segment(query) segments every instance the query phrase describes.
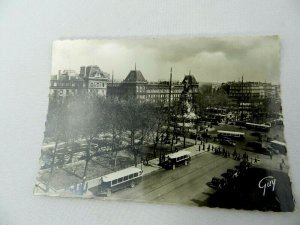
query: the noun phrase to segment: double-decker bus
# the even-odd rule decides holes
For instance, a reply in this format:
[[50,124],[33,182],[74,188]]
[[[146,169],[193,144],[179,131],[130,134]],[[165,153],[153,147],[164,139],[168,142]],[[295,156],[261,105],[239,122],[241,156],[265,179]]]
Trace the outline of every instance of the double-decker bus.
[[225,137],[225,138],[234,139],[241,140],[245,139],[245,133],[241,132],[227,131],[222,130],[218,130],[217,133],[218,138],[222,138],[221,139]]
[[110,196],[113,192],[129,187],[133,188],[134,187],[141,182],[143,173],[144,172],[140,169],[135,167],[131,167],[106,175],[101,177],[99,182],[98,189],[98,195],[101,196]]
[[267,132],[269,131],[271,126],[269,125],[263,124],[247,123],[246,122],[245,126],[247,129],[251,129],[259,131]]
[[173,169],[173,170],[177,167],[181,165],[186,165],[190,162],[191,158],[190,154],[192,154],[188,151],[182,150],[181,151],[167,155],[166,154],[166,159],[163,163],[162,161],[162,167],[166,169]]

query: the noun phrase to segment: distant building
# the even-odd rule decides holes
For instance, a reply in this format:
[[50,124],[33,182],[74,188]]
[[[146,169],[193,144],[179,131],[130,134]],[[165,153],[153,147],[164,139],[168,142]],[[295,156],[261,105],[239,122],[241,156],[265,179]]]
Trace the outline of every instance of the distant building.
[[58,75],[53,75],[51,76],[50,85],[49,97],[52,98],[57,98],[59,97],[64,98],[68,96],[73,96],[81,93],[86,90],[86,88],[84,80],[80,77],[73,71],[67,70],[62,71],[64,72],[59,71]]
[[184,88],[184,85],[189,84],[191,85],[190,92],[194,98],[197,93],[198,95],[199,87],[198,83],[193,75],[186,75],[184,79],[181,83],[172,83],[170,88],[170,81],[148,82],[144,77],[141,71],[137,70],[131,70],[125,79],[121,83],[116,83],[112,82],[108,84],[107,91],[107,97],[116,97],[120,99],[128,99],[132,98],[137,99],[141,101],[155,103],[169,103],[169,97],[170,95],[171,102],[178,101],[182,92]]
[[80,68],[80,74],[78,74],[72,70],[64,70],[63,72],[59,71],[57,75],[52,75],[50,82],[50,98],[57,98],[59,97],[64,98],[68,96],[72,96],[80,94],[86,92],[93,95],[102,96],[106,96],[107,84],[109,80],[109,74],[104,72],[97,66],[84,66]]
[[239,104],[261,104],[263,100],[268,99],[280,100],[280,86],[278,85],[272,85],[271,83],[255,82],[229,82],[223,85],[224,88],[225,86],[229,97],[233,99]]
[[79,76],[84,79],[85,83],[87,89],[89,94],[100,96],[106,96],[107,86],[107,84],[109,80],[109,74],[102,71],[98,66],[94,65],[95,66],[83,66],[80,68],[80,72]]

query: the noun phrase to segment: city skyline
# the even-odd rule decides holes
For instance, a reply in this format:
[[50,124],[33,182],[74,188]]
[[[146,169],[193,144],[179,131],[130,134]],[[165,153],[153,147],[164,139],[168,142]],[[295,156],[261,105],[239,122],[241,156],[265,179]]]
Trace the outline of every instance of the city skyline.
[[143,39],[139,38],[135,39],[87,40],[64,40],[54,42],[52,56],[52,74],[57,74],[59,70],[74,70],[79,73],[80,66],[87,65],[98,65],[101,70],[110,74],[114,73],[114,79],[120,81],[124,79],[130,71],[135,69],[140,70],[148,81],[168,80],[171,66],[173,69],[173,80],[181,80],[183,75],[189,74],[189,70],[193,74],[200,83],[205,82],[220,83],[229,81],[239,81],[243,75],[245,81],[250,81],[267,82],[275,84],[280,83],[279,56],[280,45],[278,36],[265,36],[263,37],[235,37],[201,38],[162,38],[158,39],[154,38]]

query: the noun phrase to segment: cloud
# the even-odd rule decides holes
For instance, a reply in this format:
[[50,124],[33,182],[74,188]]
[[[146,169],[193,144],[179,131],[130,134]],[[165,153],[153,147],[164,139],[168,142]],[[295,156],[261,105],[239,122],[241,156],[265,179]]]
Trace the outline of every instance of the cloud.
[[53,61],[52,72],[56,74],[58,69],[73,69],[78,71],[80,66],[84,65],[97,64],[105,71],[110,73],[114,69],[116,79],[123,80],[136,63],[139,70],[143,72],[144,76],[149,80],[168,79],[171,65],[174,71],[174,78],[179,80],[191,69],[197,80],[206,82],[210,81],[215,82],[222,82],[240,79],[243,74],[245,80],[258,81],[266,81],[275,83],[279,83],[280,64],[279,57],[280,48],[278,36],[265,36],[263,37],[247,37],[183,38],[122,39],[57,41],[54,45],[53,50]]

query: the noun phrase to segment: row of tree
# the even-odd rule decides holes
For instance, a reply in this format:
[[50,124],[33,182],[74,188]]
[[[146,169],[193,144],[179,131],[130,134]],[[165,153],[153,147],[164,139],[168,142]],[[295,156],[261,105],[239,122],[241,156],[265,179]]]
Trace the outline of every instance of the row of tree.
[[158,104],[154,105],[150,103],[140,102],[134,99],[123,100],[84,95],[64,99],[64,101],[50,101],[49,106],[45,132],[45,140],[50,140],[55,142],[54,147],[50,155],[50,173],[47,188],[49,190],[55,167],[56,160],[60,143],[67,143],[70,145],[79,139],[84,140],[87,146],[84,150],[84,157],[85,163],[82,178],[82,187],[84,187],[87,175],[89,163],[96,156],[100,153],[92,147],[96,140],[106,135],[110,136],[108,144],[114,159],[114,167],[116,167],[118,152],[125,149],[133,155],[135,167],[144,150],[145,143],[151,143],[154,156],[156,156],[157,145],[166,132],[166,125],[168,124],[169,116],[168,112],[163,105]]

